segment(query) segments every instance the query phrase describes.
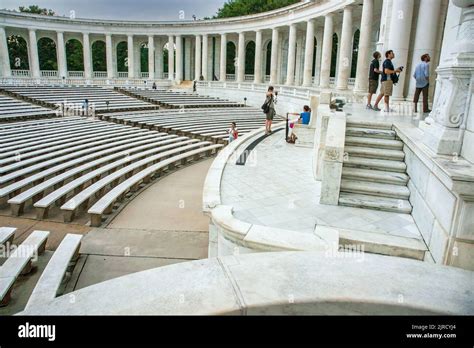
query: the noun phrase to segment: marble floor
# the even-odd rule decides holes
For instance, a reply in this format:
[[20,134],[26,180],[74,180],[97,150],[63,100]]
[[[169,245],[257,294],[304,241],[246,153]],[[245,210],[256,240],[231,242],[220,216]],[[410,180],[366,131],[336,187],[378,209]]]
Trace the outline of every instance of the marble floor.
[[387,234],[418,239],[423,239],[411,215],[348,207],[323,205],[319,203],[321,183],[314,180],[312,172],[313,149],[291,145],[284,142],[284,133],[280,132],[267,138],[254,149],[254,153],[245,166],[237,166],[234,159],[228,163],[224,171],[221,187],[221,197],[223,204],[230,205],[234,207],[234,215],[239,219],[251,223],[303,232],[312,233],[317,225],[322,225],[345,229]]

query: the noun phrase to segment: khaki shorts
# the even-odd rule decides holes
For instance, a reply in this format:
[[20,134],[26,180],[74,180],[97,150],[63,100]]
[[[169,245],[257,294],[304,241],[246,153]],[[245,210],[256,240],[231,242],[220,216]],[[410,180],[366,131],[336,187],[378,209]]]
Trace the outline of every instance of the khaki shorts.
[[377,92],[378,86],[378,80],[373,80],[369,79],[369,84],[368,93],[373,94],[375,94]]
[[385,96],[392,96],[393,88],[393,81],[391,80],[386,80],[388,81],[383,81],[382,84],[381,93]]

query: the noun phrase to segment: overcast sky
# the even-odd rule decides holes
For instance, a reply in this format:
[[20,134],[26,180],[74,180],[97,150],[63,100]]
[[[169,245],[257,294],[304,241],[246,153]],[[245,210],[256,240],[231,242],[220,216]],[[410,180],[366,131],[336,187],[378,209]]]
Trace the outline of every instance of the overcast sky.
[[70,11],[75,11],[75,18],[94,18],[113,19],[136,20],[179,20],[180,11],[184,11],[184,19],[188,20],[192,20],[192,15],[196,15],[198,19],[215,14],[219,8],[223,6],[226,0],[114,0],[50,0],[0,0],[0,8],[13,9],[18,9],[19,6],[27,6],[34,4],[44,8],[53,9],[57,15],[66,15],[69,17]]

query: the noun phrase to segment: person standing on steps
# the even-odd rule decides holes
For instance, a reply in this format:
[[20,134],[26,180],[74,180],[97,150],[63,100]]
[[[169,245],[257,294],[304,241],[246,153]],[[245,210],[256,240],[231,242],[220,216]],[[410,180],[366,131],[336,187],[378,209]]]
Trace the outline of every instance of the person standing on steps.
[[273,119],[276,113],[275,108],[276,101],[276,97],[278,94],[278,92],[274,92],[274,87],[270,86],[266,94],[266,98],[264,104],[262,105],[262,109],[266,116],[266,120],[265,124],[266,130],[265,134],[271,134],[272,132],[271,128]]
[[378,105],[382,98],[384,98],[385,106],[385,112],[390,112],[394,110],[389,107],[390,96],[392,96],[393,89],[393,85],[398,82],[398,77],[397,73],[402,73],[403,67],[396,69],[394,67],[392,61],[395,57],[393,50],[388,50],[385,54],[386,59],[383,63],[382,68],[382,75],[381,79],[382,85],[381,91],[374,105],[373,110],[380,111]]
[[430,54],[423,54],[421,57],[421,62],[416,66],[415,71],[413,76],[416,81],[416,89],[413,102],[414,104],[414,110],[416,114],[418,111],[418,103],[421,92],[423,95],[423,113],[429,113],[431,110],[428,109],[428,101],[429,79],[429,70]]
[[370,65],[369,74],[369,78],[368,97],[366,109],[373,109],[373,108],[371,104],[372,100],[372,96],[377,93],[379,82],[380,73],[381,73],[379,60],[381,59],[381,53],[377,51],[373,53],[373,59]]

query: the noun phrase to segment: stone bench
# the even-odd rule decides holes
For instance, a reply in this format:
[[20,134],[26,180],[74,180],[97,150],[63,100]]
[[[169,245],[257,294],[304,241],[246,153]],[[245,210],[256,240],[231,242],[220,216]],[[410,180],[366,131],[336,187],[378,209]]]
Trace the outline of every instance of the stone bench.
[[206,153],[209,157],[212,153],[212,151],[216,151],[223,146],[221,145],[211,145],[199,149],[188,151],[153,165],[139,172],[115,187],[95,203],[88,211],[91,218],[91,226],[96,227],[100,226],[102,222],[102,215],[105,214],[110,213],[114,202],[118,200],[120,201],[129,190],[134,191],[138,189],[138,185],[143,181],[148,183],[153,175],[166,167],[167,167],[171,170],[175,163],[180,162],[184,165],[189,158],[193,157],[195,158],[202,153]]
[[44,252],[47,239],[49,235],[49,232],[43,231],[33,231],[26,239],[10,256],[0,268],[0,306],[5,306],[9,303],[11,295],[11,290],[18,276],[29,273],[32,268],[32,259],[38,255]]
[[[113,142],[100,145],[93,148],[88,148],[44,161],[35,164],[22,169],[18,169],[11,173],[6,175],[0,176],[0,184],[4,184],[22,177],[23,176],[33,174],[45,168],[49,168],[44,174],[49,173],[49,169],[58,168],[63,165],[65,166],[61,170],[70,166],[69,164],[74,165],[88,159],[94,158],[98,156],[123,150],[130,146],[152,141],[158,136],[164,135],[166,133],[149,132],[143,133],[137,133],[137,136],[133,138],[127,136],[114,139]],[[42,172],[37,174],[42,175]],[[1,198],[5,195],[0,195]],[[52,166],[57,165],[56,168]]]
[[0,245],[11,245],[12,242],[16,231],[16,228],[2,227],[0,229]]
[[[133,159],[130,155],[130,147],[126,151],[116,152],[104,157],[104,152],[100,153],[94,153],[88,156],[90,160],[88,161],[83,157],[76,160],[76,162],[87,162],[77,167],[74,167],[64,172],[64,167],[62,170],[54,172],[51,169],[46,171],[49,175],[56,174],[48,180],[34,184],[39,180],[38,177],[45,177],[44,172],[29,177],[18,182],[12,184],[5,188],[0,189],[0,198],[12,192],[17,191],[28,184],[33,184],[33,187],[9,199],[8,202],[11,206],[13,215],[17,216],[23,213],[24,205],[27,200],[32,199],[34,203],[43,197],[43,193],[52,187],[56,188],[63,185],[66,180],[73,177],[76,178],[81,176],[90,170],[102,166],[121,157]],[[176,136],[162,136],[155,138],[162,141]],[[147,147],[155,146],[161,143],[154,141],[151,145],[147,145]],[[153,150],[159,151],[159,147]]]
[[135,171],[139,171],[161,160],[189,150],[210,144],[207,142],[196,142],[182,147],[177,145],[175,149],[154,155],[126,166],[116,171],[94,183],[70,199],[60,208],[63,212],[64,222],[70,222],[74,219],[76,211],[82,206],[87,206],[91,198],[95,195],[100,197],[105,189],[109,185],[116,186],[123,177],[127,178],[133,175]]
[[[71,181],[50,193],[35,203],[34,204],[36,211],[37,219],[44,219],[48,217],[48,211],[53,204],[59,201],[60,205],[64,205],[67,195],[73,192],[76,194],[82,191],[86,183],[99,180],[101,176],[106,173],[111,173],[119,167],[132,162],[140,158],[159,152],[175,147],[177,144],[182,145],[189,144],[197,141],[195,140],[190,140],[186,137],[167,136],[162,138],[172,138],[167,140],[164,140],[133,149],[126,153],[129,155],[119,160],[100,167]],[[142,151],[150,147],[154,148],[147,151]],[[135,152],[139,152],[136,155],[130,155]]]
[[[134,128],[123,132],[114,136],[109,133],[103,137],[99,137],[103,140],[91,142],[86,142],[80,145],[71,146],[54,152],[50,152],[39,156],[33,157],[29,159],[18,161],[9,165],[0,168],[0,173],[2,175],[34,163],[53,158],[62,155],[73,153],[79,150],[82,150],[88,148],[95,148],[99,145],[109,143],[116,140],[123,139],[132,139],[143,134],[143,130],[138,129]],[[113,139],[111,140],[111,136]]]
[[58,294],[59,289],[71,262],[76,262],[79,256],[79,251],[81,243],[82,235],[72,234],[67,234],[61,242],[48,263],[37,283],[31,295],[25,308],[27,310],[33,306],[54,300]]

